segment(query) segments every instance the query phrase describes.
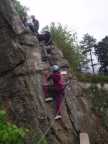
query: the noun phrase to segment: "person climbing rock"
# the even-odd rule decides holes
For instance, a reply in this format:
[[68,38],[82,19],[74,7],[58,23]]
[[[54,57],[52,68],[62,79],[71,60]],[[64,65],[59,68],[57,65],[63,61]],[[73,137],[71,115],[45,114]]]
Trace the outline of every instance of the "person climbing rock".
[[60,72],[60,67],[57,65],[53,65],[52,68],[52,74],[50,74],[50,77],[49,75],[48,80],[52,79],[53,81],[54,93],[55,93],[54,97],[56,106],[56,113],[55,120],[62,118],[61,113],[61,105],[63,100],[64,94],[64,88],[65,84],[64,86],[64,80],[63,82],[62,76]]
[[40,43],[41,55],[42,61],[47,62],[48,60],[48,55],[46,47],[44,43]]
[[26,27],[27,25],[32,32],[32,33],[36,32],[34,30],[34,26],[33,26],[31,17],[29,17],[28,19],[27,17]]
[[50,32],[46,31],[44,33],[38,34],[37,33],[37,37],[40,43],[41,53],[42,61],[48,61],[48,54],[51,53],[52,45],[52,43],[53,45],[51,36]]
[[27,27],[27,17],[22,17],[22,21],[25,27]]
[[52,39],[51,33],[48,31],[44,31],[45,37],[45,43],[48,47],[48,45],[52,45],[53,44]]
[[41,34],[38,34],[37,37],[40,42],[44,41],[42,42],[44,42],[46,46],[51,45],[53,44],[52,40],[51,33],[47,31],[45,31]]
[[39,26],[39,21],[34,17],[36,16],[31,16],[34,29],[34,31],[37,35],[38,34]]

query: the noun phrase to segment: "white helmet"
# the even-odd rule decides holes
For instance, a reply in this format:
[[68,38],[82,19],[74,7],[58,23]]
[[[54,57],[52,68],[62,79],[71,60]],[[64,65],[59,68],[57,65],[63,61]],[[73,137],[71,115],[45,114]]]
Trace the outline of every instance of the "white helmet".
[[55,72],[56,72],[60,71],[60,67],[57,65],[53,65],[52,67],[52,71]]

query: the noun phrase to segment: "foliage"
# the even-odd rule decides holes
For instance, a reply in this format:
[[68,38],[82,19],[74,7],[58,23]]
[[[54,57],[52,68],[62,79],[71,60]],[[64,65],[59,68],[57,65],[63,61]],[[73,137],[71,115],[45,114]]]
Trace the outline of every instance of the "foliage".
[[76,75],[79,81],[85,82],[96,83],[108,83],[108,76],[102,75],[95,75],[85,74],[81,74],[77,73]]
[[103,39],[101,39],[103,40],[97,43],[99,44],[95,45],[95,52],[98,57],[98,61],[99,61],[101,66],[99,72],[104,74],[108,74],[108,36],[107,36]]
[[0,144],[23,144],[24,142],[24,138],[26,134],[27,129],[26,131],[26,129],[18,128],[16,125],[8,123],[6,120],[6,112],[2,110],[1,112],[0,110]]
[[86,90],[87,95],[91,96],[91,101],[92,105],[91,108],[94,113],[99,117],[103,126],[108,129],[108,125],[107,121],[108,117],[108,91],[107,91],[103,89],[99,89],[94,83],[90,88]]
[[108,83],[108,76],[102,75],[98,75],[100,74],[96,75],[86,74],[76,73],[76,75],[79,81],[85,82],[96,83]]
[[59,23],[57,26],[55,23],[51,23],[51,25],[50,26],[46,26],[43,30],[47,30],[51,32],[53,40],[56,46],[57,47],[62,50],[63,53],[65,58],[69,61],[71,68],[76,71],[78,69],[81,57],[78,45],[76,41],[76,34],[71,32],[71,30],[70,32],[66,26],[63,26]]
[[47,140],[45,136],[44,137],[38,134],[39,135],[34,136],[33,140],[33,144],[37,144],[35,143],[42,144],[48,144]]
[[84,58],[83,60],[85,60],[81,62],[81,69],[85,69],[86,72],[89,68],[89,65],[88,65],[91,61],[91,64],[93,72],[94,74],[94,71],[93,58],[92,53],[93,49],[96,42],[96,39],[92,37],[94,36],[92,36],[88,35],[90,34],[85,34],[82,41],[80,43],[81,51]]
[[22,5],[19,1],[15,0],[14,2],[16,10],[21,19],[22,20],[27,17],[27,14],[28,8]]

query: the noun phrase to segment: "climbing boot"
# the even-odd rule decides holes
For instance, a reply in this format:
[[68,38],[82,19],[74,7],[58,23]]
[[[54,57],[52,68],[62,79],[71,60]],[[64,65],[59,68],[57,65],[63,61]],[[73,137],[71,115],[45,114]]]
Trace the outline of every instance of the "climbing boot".
[[45,98],[46,103],[47,102],[49,102],[53,101],[53,98],[52,97],[47,97],[49,98]]
[[57,120],[62,118],[62,116],[60,115],[55,115],[57,116],[53,119]]

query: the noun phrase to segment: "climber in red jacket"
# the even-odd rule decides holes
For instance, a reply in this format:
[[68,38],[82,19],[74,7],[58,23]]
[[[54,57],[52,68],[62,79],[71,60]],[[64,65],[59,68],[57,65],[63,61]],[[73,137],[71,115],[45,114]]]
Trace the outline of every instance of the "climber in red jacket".
[[53,71],[51,75],[50,73],[50,77],[49,75],[48,80],[52,79],[53,81],[54,93],[55,93],[54,97],[56,105],[56,115],[55,120],[62,118],[61,117],[61,105],[63,100],[64,94],[64,86],[65,88],[64,82],[62,76],[60,72],[60,67],[57,65],[53,65],[52,67],[52,71]]

